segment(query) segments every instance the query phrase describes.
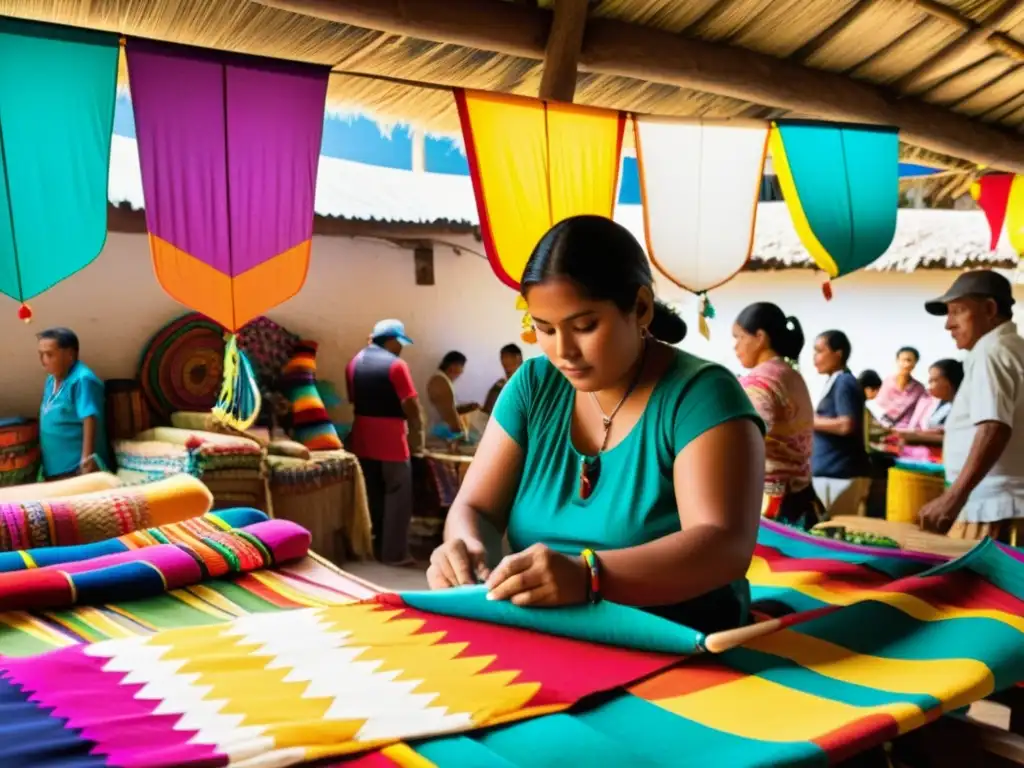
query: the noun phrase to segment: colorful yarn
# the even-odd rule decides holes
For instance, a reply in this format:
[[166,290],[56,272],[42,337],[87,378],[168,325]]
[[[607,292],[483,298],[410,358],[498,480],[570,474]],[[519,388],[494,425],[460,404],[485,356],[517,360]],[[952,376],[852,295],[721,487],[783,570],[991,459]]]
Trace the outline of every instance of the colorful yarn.
[[317,342],[305,340],[297,343],[292,357],[282,371],[281,388],[292,405],[293,438],[311,450],[335,450],[343,447],[317,388],[316,375],[316,355],[318,347]]

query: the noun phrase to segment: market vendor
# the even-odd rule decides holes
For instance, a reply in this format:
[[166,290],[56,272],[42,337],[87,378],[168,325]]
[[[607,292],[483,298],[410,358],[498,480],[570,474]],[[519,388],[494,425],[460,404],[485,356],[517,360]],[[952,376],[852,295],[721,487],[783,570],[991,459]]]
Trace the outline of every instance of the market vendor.
[[463,353],[453,350],[445,354],[436,370],[426,384],[429,407],[429,435],[442,443],[464,438],[467,432],[464,416],[480,408],[478,403],[458,403],[454,383],[461,377],[468,359]]
[[104,384],[79,357],[80,346],[78,336],[68,328],[52,328],[38,334],[38,353],[42,366],[47,373],[40,410],[40,441],[45,479],[52,480],[99,470],[109,466],[105,419],[105,399]]
[[[444,543],[433,553],[427,579],[434,589],[485,581],[491,598],[525,606],[575,605],[606,600],[636,606],[705,632],[729,629],[747,621],[749,590],[745,575],[750,565],[760,518],[765,465],[764,426],[736,378],[726,369],[675,348],[687,331],[682,319],[654,298],[650,265],[643,248],[624,227],[600,216],[577,216],[558,223],[538,242],[520,281],[543,355],[527,361],[503,388],[474,459],[447,517]],[[484,542],[486,522],[506,533],[512,553],[491,570]]]
[[920,513],[922,525],[958,538],[979,539],[986,537],[1008,539],[1024,515],[1024,341],[1012,319],[1013,296],[1010,281],[990,269],[962,273],[944,295],[924,305],[929,314],[946,317],[945,325],[959,349],[968,350],[964,362],[964,377],[944,425],[943,458],[947,484],[946,492],[923,507]]

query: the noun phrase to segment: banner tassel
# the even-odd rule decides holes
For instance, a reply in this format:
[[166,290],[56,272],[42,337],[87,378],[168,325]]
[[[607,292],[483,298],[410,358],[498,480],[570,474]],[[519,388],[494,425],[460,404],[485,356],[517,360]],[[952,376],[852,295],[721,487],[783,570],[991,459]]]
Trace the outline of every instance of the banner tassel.
[[233,333],[226,337],[226,344],[223,369],[223,383],[219,398],[212,411],[215,422],[243,432],[253,425],[258,417],[262,403],[257,378],[250,362],[243,351],[238,348],[237,338]]
[[714,319],[715,315],[715,310],[708,297],[706,291],[699,294],[700,301],[699,304],[698,327],[700,333],[705,339],[710,340],[710,327],[708,321]]

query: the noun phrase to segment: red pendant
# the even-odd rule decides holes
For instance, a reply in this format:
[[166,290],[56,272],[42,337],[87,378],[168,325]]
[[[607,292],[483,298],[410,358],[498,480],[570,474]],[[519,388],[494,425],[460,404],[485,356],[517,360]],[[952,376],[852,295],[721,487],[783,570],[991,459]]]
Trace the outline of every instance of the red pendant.
[[592,484],[589,476],[587,464],[583,461],[581,464],[580,480],[579,491],[581,499],[587,499],[591,495],[592,489]]

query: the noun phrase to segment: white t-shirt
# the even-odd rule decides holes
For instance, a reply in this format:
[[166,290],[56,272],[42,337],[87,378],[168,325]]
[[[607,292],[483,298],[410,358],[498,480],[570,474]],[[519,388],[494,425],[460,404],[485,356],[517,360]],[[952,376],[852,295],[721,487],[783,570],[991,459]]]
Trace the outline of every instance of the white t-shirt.
[[1000,422],[1011,427],[1012,433],[1008,445],[995,465],[973,491],[959,517],[960,522],[987,523],[1007,519],[1024,517],[1024,341],[1013,322],[1006,322],[982,337],[964,359],[964,380],[956,395],[946,422],[943,446],[943,456],[947,483],[953,483],[961,472],[970,452],[978,424],[988,421]]

